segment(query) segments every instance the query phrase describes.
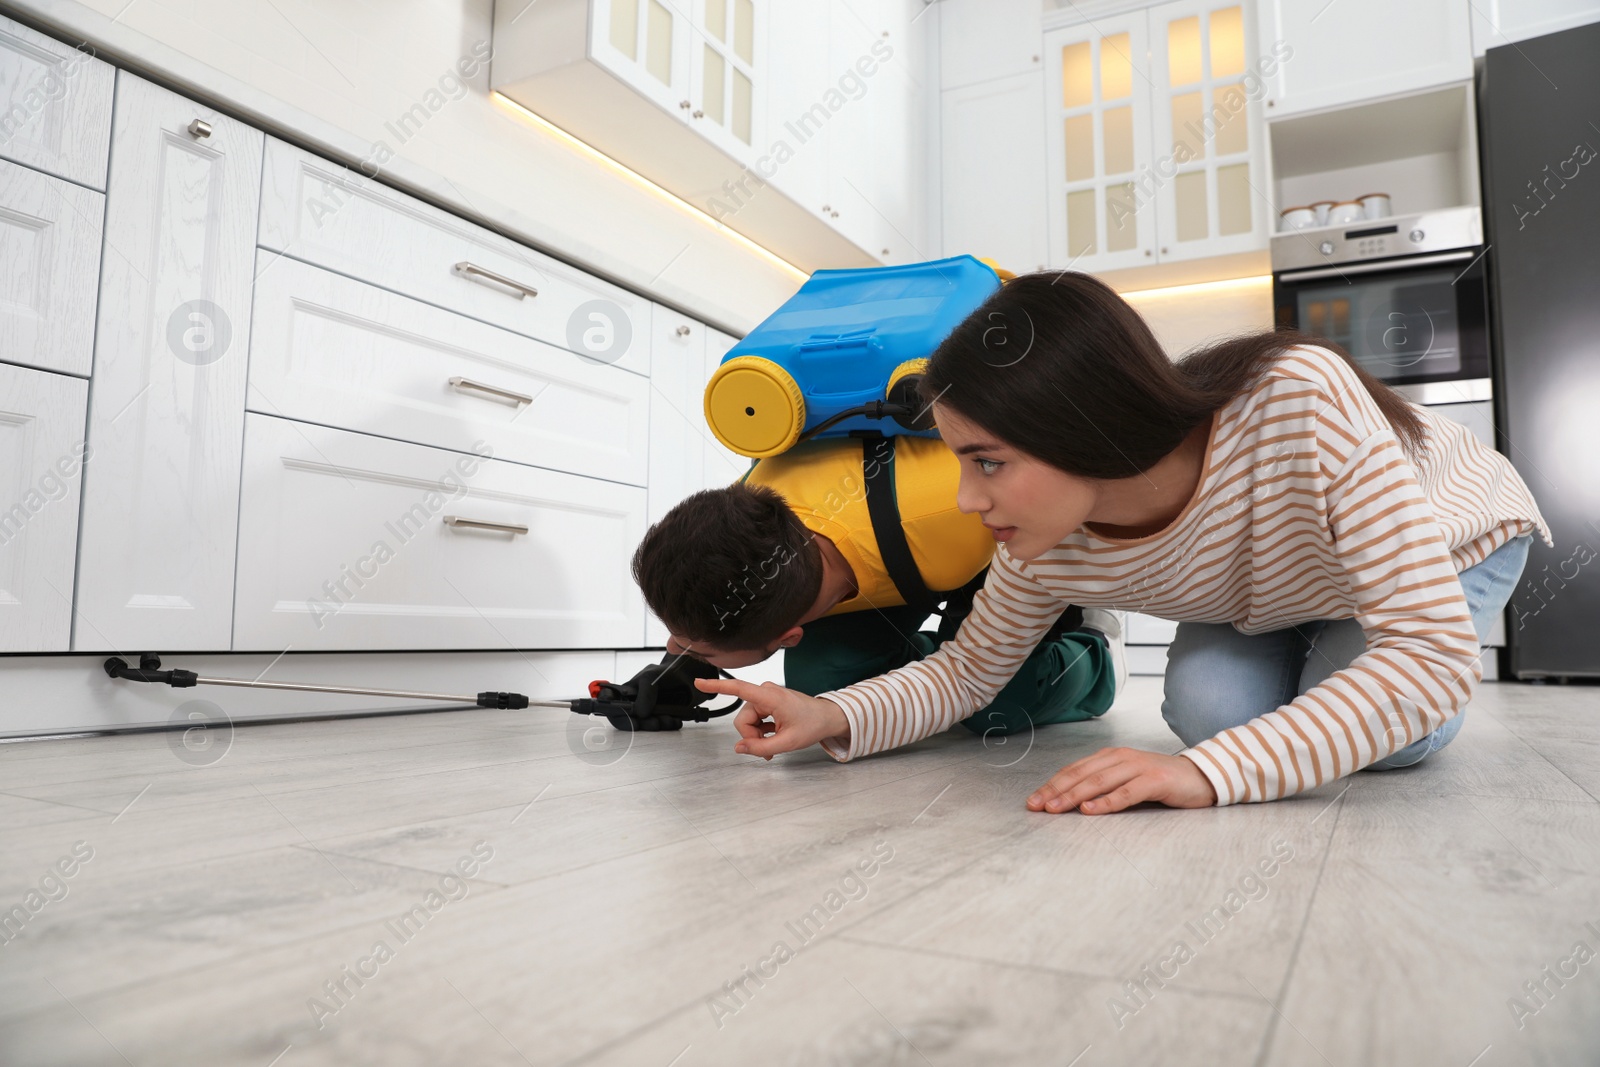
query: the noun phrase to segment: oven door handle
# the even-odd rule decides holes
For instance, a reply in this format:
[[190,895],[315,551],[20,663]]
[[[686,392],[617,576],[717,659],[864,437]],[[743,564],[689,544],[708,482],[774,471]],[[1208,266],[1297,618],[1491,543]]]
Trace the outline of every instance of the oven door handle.
[[1281,282],[1292,282],[1405,269],[1479,258],[1483,252],[1462,251],[1419,256],[1403,259],[1351,264],[1347,266],[1305,269],[1281,272],[1276,278]]

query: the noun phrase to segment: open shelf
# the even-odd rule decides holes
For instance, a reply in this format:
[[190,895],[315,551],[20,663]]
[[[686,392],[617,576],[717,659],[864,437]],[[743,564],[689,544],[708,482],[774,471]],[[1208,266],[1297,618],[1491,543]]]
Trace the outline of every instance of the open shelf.
[[1268,148],[1271,167],[1274,215],[1288,208],[1324,200],[1345,201],[1378,191],[1390,195],[1392,215],[1403,215],[1454,207],[1481,205],[1473,83],[1463,82],[1440,89],[1283,119],[1268,124]]

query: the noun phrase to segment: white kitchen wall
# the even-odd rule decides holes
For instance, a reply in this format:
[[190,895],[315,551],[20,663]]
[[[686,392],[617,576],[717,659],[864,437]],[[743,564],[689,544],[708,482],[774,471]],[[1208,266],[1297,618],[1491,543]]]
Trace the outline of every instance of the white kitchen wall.
[[465,88],[458,81],[457,63],[488,50],[494,0],[415,0],[400,6],[373,0],[333,4],[296,0],[19,0],[9,6],[51,30],[91,41],[103,57],[153,74],[192,95],[216,98],[253,121],[355,163],[376,163],[389,179],[715,324],[742,334],[794,292],[803,278],[525,119],[489,96],[482,63]]
[[1270,276],[1225,282],[1125,293],[1124,297],[1142,316],[1170,356],[1176,357],[1197,346],[1233,334],[1270,328],[1273,322],[1272,288]]

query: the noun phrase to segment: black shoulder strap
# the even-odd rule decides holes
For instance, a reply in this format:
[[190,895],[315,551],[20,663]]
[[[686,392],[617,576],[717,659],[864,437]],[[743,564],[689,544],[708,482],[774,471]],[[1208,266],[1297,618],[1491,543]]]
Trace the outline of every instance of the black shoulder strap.
[[939,598],[927,589],[906,539],[896,498],[894,472],[895,436],[863,436],[863,469],[867,507],[879,553],[889,575],[906,605],[933,607]]

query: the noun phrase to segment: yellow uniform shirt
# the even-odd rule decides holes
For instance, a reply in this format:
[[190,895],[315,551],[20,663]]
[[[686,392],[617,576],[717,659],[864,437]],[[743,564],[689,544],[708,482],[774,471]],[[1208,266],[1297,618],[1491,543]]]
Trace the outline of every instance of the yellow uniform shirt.
[[[782,495],[807,528],[831,540],[849,564],[858,584],[858,595],[835,606],[828,615],[905,604],[883,563],[867,509],[861,440],[850,438],[831,438],[803,443],[778,456],[760,460],[745,477],[746,484],[767,486]],[[940,439],[901,435],[896,438],[894,477],[896,497],[908,546],[927,589],[944,593],[964,586],[990,563],[996,543],[977,515],[962,514],[956,505],[960,461]]]

